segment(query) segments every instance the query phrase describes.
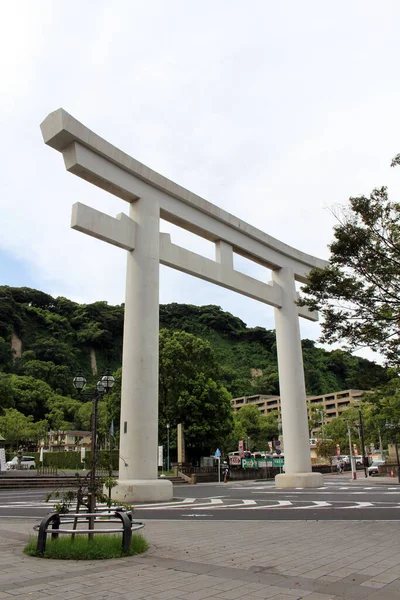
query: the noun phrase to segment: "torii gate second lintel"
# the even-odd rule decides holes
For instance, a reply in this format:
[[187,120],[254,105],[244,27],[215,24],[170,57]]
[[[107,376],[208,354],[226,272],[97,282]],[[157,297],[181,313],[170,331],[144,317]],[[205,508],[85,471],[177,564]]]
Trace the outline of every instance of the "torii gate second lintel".
[[[129,202],[131,207],[129,217],[122,213],[117,219],[79,203],[73,205],[71,226],[75,229],[127,250],[127,269],[122,372],[119,484],[113,489],[113,498],[127,502],[168,500],[172,498],[172,483],[157,478],[158,412],[158,361],[159,267],[160,263],[242,294],[274,307],[286,473],[277,476],[278,487],[319,487],[323,484],[322,475],[311,472],[304,376],[298,316],[317,321],[318,315],[296,305],[295,280],[305,282],[312,266],[324,267],[326,262],[296,250],[233,216],[160,175],[119,150],[92,132],[63,110],[59,109],[47,117],[41,126],[45,143],[62,152],[67,170]],[[216,260],[211,260],[173,244],[168,234],[159,233],[160,217],[216,243]],[[272,270],[272,283],[262,282],[233,269],[233,252],[252,260]]]

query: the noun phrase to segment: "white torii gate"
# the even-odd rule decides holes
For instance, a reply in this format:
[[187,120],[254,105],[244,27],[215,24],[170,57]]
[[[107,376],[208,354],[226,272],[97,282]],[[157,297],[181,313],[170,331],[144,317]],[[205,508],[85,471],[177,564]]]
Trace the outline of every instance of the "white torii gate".
[[[115,147],[94,133],[60,108],[49,115],[41,125],[44,142],[62,153],[66,170],[130,203],[129,217],[122,213],[114,218],[80,203],[73,204],[72,228],[127,250],[127,266],[122,375],[119,479],[112,492],[115,499],[128,502],[168,500],[172,498],[172,483],[157,478],[158,402],[159,263],[171,267],[242,294],[274,307],[286,473],[275,477],[278,487],[319,487],[323,485],[322,474],[312,473],[310,455],[303,365],[298,316],[317,321],[318,315],[296,305],[295,281],[305,282],[312,267],[326,267],[324,261],[296,250],[237,218],[157,173]],[[169,235],[159,232],[160,217],[215,243],[216,260],[211,260],[173,244]],[[272,270],[272,282],[265,283],[234,270],[233,259],[234,252]]]

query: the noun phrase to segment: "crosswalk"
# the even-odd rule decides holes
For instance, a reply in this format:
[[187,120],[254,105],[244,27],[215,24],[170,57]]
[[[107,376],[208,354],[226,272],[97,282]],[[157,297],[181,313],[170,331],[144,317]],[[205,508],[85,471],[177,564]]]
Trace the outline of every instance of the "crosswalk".
[[[278,499],[265,500],[253,499],[244,499],[209,497],[211,498],[187,498],[175,501],[151,504],[135,504],[134,510],[140,515],[143,511],[147,512],[170,511],[174,513],[178,511],[190,512],[200,509],[204,511],[238,510],[243,511],[277,510],[284,509],[310,511],[332,509],[336,510],[351,509],[355,510],[366,509],[400,509],[400,501],[370,501],[348,500],[320,500]],[[36,501],[14,501],[0,505],[0,509],[6,509],[17,512],[23,509],[37,510],[44,514],[54,509],[54,503],[38,500]],[[106,505],[99,504],[98,509],[106,509]]]
[[[325,514],[332,511],[341,512],[348,509],[352,511],[373,510],[382,515],[385,509],[391,511],[394,516],[400,508],[400,486],[392,485],[353,485],[349,484],[341,485],[337,483],[315,489],[311,488],[277,489],[272,482],[248,481],[246,482],[233,482],[227,485],[214,486],[214,494],[201,496],[201,491],[207,489],[200,486],[196,489],[197,497],[176,498],[170,501],[149,504],[139,503],[134,505],[135,515],[145,518],[158,515],[165,519],[166,515],[177,516],[189,516],[199,512],[211,516],[222,511],[232,515],[236,511],[249,515],[267,511],[295,511],[298,515],[303,511],[310,511]],[[20,494],[16,496],[11,492],[0,493],[0,517],[9,518],[21,515],[41,516],[53,510],[58,501],[45,502],[43,492],[32,491]],[[98,509],[106,509],[106,504],[98,505]]]
[[350,509],[362,509],[369,508],[380,509],[391,508],[400,509],[400,502],[392,501],[375,501],[335,500],[324,501],[318,500],[284,500],[280,499],[274,500],[262,500],[222,499],[208,498],[206,499],[190,499],[190,504],[186,498],[184,501],[173,503],[166,503],[158,505],[135,505],[135,510],[140,514],[141,511],[151,512],[167,510],[173,512],[180,511],[184,511],[188,512],[199,509],[207,511],[235,510],[246,511],[255,511],[276,509],[307,510],[320,510],[333,509],[337,510]]

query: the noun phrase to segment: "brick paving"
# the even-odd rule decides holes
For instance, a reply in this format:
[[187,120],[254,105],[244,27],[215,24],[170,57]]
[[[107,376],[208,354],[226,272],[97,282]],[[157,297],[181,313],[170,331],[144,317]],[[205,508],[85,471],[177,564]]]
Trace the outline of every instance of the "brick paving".
[[145,555],[106,561],[56,561],[27,557],[21,552],[35,523],[31,520],[22,523],[14,519],[0,519],[0,599],[33,600],[105,599],[116,598],[123,600],[207,600],[265,599],[282,600],[330,600],[337,599],[400,600],[400,522],[378,521],[195,521],[147,521],[143,532],[151,547]]

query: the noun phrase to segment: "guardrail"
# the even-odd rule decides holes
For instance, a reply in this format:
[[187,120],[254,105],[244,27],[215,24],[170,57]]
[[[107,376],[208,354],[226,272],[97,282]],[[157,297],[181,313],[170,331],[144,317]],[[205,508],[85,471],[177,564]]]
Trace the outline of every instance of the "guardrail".
[[[87,534],[92,535],[98,533],[104,534],[111,533],[122,533],[122,548],[123,552],[128,552],[131,542],[132,532],[143,528],[144,524],[140,522],[133,522],[131,513],[120,507],[116,509],[92,513],[85,512],[71,513],[52,513],[43,518],[39,525],[35,525],[33,529],[38,532],[37,546],[36,551],[37,555],[42,555],[45,551],[47,538],[47,534],[51,533],[51,539],[58,539],[60,534],[67,534],[71,535],[80,534]],[[94,526],[98,522],[105,523],[104,519],[108,519],[108,523],[116,523],[121,522],[121,528],[89,529],[75,529],[76,525],[81,520],[87,521],[88,518],[94,518]],[[65,525],[69,523],[73,523],[74,529],[61,527],[62,523]]]

